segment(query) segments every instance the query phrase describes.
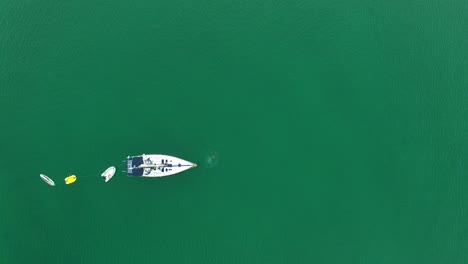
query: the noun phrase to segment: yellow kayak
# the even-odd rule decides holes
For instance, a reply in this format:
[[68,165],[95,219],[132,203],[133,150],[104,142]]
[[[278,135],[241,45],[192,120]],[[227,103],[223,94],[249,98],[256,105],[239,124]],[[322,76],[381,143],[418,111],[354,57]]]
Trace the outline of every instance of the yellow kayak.
[[67,184],[71,184],[75,182],[77,178],[75,175],[71,175],[65,178],[65,183]]

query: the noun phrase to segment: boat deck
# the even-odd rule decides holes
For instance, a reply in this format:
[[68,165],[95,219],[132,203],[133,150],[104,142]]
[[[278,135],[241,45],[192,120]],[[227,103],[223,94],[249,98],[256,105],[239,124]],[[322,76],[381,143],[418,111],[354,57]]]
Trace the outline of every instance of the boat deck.
[[162,177],[171,175],[176,174],[189,169],[197,165],[190,162],[171,156],[165,155],[156,154],[152,155],[145,155],[130,157],[127,160],[127,176],[154,177]]

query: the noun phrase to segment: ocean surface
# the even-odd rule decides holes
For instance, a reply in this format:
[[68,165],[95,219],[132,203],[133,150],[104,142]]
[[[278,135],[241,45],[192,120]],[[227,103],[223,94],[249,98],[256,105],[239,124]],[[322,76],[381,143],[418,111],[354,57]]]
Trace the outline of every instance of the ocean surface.
[[[468,2],[460,0],[438,1],[301,0],[293,1],[188,1],[184,0],[130,1],[30,1],[0,0],[0,264],[59,263],[139,263],[263,263],[360,263],[365,264],[468,263]],[[173,155],[199,164],[196,168],[174,176],[157,179],[126,177],[123,159],[144,153]],[[119,171],[107,184],[99,174],[112,165]],[[43,172],[57,183],[53,188],[38,177]],[[63,178],[74,173],[78,178],[74,184],[65,185]]]

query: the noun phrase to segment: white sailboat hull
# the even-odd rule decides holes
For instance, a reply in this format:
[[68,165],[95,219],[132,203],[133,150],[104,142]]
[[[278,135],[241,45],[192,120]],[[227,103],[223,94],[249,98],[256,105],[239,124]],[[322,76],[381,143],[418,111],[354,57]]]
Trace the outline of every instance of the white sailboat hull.
[[148,155],[144,154],[143,155],[128,157],[126,162],[127,164],[127,176],[138,177],[163,177],[172,175],[177,174],[197,166],[196,164],[179,158],[167,155],[157,154],[152,154]]

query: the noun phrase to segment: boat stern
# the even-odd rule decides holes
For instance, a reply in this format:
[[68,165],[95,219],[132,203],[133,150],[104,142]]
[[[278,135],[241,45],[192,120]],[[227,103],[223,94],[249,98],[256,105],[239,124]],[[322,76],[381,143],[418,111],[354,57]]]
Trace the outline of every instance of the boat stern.
[[134,157],[128,157],[126,163],[126,170],[127,176],[142,176],[143,174],[143,168],[135,168],[143,164],[143,157],[141,156],[136,156]]

